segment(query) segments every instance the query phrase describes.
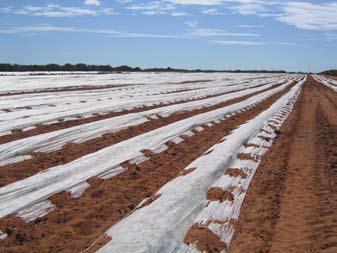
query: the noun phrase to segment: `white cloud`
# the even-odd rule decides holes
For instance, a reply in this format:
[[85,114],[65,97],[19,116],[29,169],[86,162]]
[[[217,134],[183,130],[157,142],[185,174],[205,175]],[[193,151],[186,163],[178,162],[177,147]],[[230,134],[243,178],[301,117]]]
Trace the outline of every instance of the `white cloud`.
[[208,9],[202,10],[201,13],[207,15],[223,15],[224,13],[215,8],[210,8]]
[[266,45],[273,46],[291,46],[296,44],[289,42],[273,42],[255,41],[237,40],[212,40],[209,42],[216,44],[226,46],[240,45],[241,46],[268,46]]
[[208,6],[215,5],[219,5],[227,3],[233,4],[252,5],[273,5],[277,3],[281,3],[275,0],[166,0],[164,1],[179,5],[201,5]]
[[183,11],[181,11],[177,10],[176,6],[170,3],[165,3],[158,1],[154,1],[144,4],[133,4],[126,7],[126,9],[145,15],[168,15],[177,17],[180,16],[188,16],[189,14]]
[[195,28],[197,29],[193,29],[191,33],[193,36],[202,37],[219,37],[228,36],[247,37],[258,37],[259,35],[260,34],[250,33],[239,33],[227,32],[219,29],[205,28]]
[[271,43],[275,45],[287,46],[291,46],[296,45],[294,43],[290,42],[273,42],[275,43]]
[[173,12],[172,11],[171,16],[178,16],[176,17],[181,16],[188,16],[189,14],[185,12]]
[[199,27],[199,25],[197,21],[186,21],[185,24],[189,27],[190,31],[190,35],[196,37],[219,37],[228,36],[247,37],[257,37],[261,35],[254,33],[245,33],[229,32],[219,29],[207,28],[203,28]]
[[133,2],[133,0],[115,0],[118,2],[124,4]]
[[258,28],[262,28],[265,26],[263,25],[239,25],[237,27],[242,28],[253,29]]
[[288,2],[283,8],[283,15],[277,19],[285,23],[296,27],[301,29],[314,30],[337,30],[337,2],[328,3],[324,4],[316,4],[305,2]]
[[[223,6],[230,10],[234,13],[242,15],[256,15],[262,17],[277,17],[281,14],[271,7],[275,6],[279,6],[285,3],[278,0],[163,0],[176,5],[194,5],[214,7]],[[218,10],[218,8],[209,8],[201,11],[202,14],[209,15],[220,15],[224,14],[223,12]]]
[[12,7],[2,7],[4,8],[0,8],[0,13],[8,13],[12,12]]
[[36,26],[17,27],[6,29],[0,29],[0,33],[3,34],[10,34],[25,33],[44,32],[76,32],[76,29],[75,29],[71,27],[62,27],[46,25],[38,25]]
[[[215,5],[226,4],[228,9],[232,10],[235,13],[242,15],[252,15],[267,18],[274,18],[279,21],[296,27],[300,29],[315,30],[337,30],[337,2],[319,3],[314,3],[302,1],[289,1],[269,0],[271,1],[263,0],[188,0],[165,0],[175,4],[188,5]],[[202,11],[203,14],[217,14],[218,12],[217,8],[210,8]]]
[[26,6],[16,10],[11,10],[14,14],[25,15],[39,16],[46,17],[70,17],[88,15],[94,16],[101,15],[116,15],[117,13],[111,8],[94,9],[75,7],[66,7],[54,4],[50,4],[46,6]]
[[276,17],[280,15],[278,8],[274,8],[284,4],[284,2],[273,1],[257,0],[256,1],[246,0],[232,1],[228,0],[228,2],[232,2],[235,4],[227,8],[231,9],[235,13],[243,15],[255,15],[261,17]]
[[145,15],[168,15],[177,17],[180,16],[186,16],[190,15],[187,12],[178,10],[174,4],[169,3],[161,1],[152,1],[152,2],[141,4],[133,4],[126,7],[126,9]]
[[167,0],[167,2],[170,2],[174,4],[185,5],[216,5],[220,4],[224,2],[223,0]]
[[57,26],[49,25],[37,25],[35,26],[31,26],[17,27],[5,29],[0,29],[0,33],[5,34],[12,34],[31,33],[54,32],[62,32],[85,33],[89,33],[104,34],[113,37],[141,38],[161,38],[184,39],[193,39],[211,37],[222,37],[229,36],[233,37],[252,36],[259,36],[258,34],[240,33],[231,33],[220,30],[214,29],[210,29],[194,28],[189,32],[182,34],[174,35],[176,34],[155,34],[147,33],[131,32],[119,31],[111,29],[90,29],[74,27]]
[[[337,2],[318,3],[314,3],[302,1],[283,1],[274,0],[276,1],[256,0],[223,0],[222,3],[228,3],[232,5],[227,7],[236,13],[243,15],[253,15],[261,17],[267,17],[274,18],[279,21],[296,27],[300,29],[315,30],[337,30]],[[178,1],[180,0],[173,0]]]
[[146,33],[128,32],[120,31],[109,29],[90,29],[74,27],[55,26],[51,25],[37,25],[35,26],[16,27],[7,29],[0,29],[0,34],[13,34],[30,33],[53,32],[61,32],[84,33],[90,33],[103,34],[107,35],[111,37],[138,38],[162,38],[183,39],[189,37],[182,35],[177,35],[155,34]]
[[168,3],[164,3],[160,1],[154,1],[144,4],[134,4],[126,7],[126,9],[133,10],[131,11],[136,11],[142,14],[147,15],[172,15],[172,13],[177,13],[176,8],[173,4]]
[[[276,0],[153,0],[148,2],[142,1],[142,2],[131,0],[115,0],[115,1],[126,5],[125,8],[134,14],[153,15],[167,15],[175,17],[184,16],[193,16],[186,9],[191,5],[197,5],[201,14],[208,15],[224,15],[222,10],[226,9],[240,15],[250,15],[267,18],[272,18],[283,23],[294,26],[300,29],[317,30],[337,30],[337,2],[324,3],[318,4],[302,1],[292,2]],[[18,9],[11,7],[4,7],[0,8],[0,13],[10,13],[46,17],[72,17],[88,15],[94,16],[103,15],[114,15],[119,14],[112,8],[84,7],[71,7],[54,4],[50,4],[45,6],[24,6]],[[84,0],[85,5],[93,5],[97,6],[101,4],[102,0]],[[258,28],[258,26],[241,25],[240,28]],[[208,31],[200,31],[200,34],[211,33]]]
[[185,21],[185,23],[188,27],[193,28],[199,27],[198,26],[198,22],[196,21]]
[[[223,6],[235,13],[243,15],[256,15],[262,17],[277,17],[280,15],[272,6],[279,6],[285,3],[278,0],[164,0],[176,5],[194,5],[214,7]],[[202,14],[215,15],[219,15],[224,14],[216,8],[210,8],[205,10],[201,11]]]
[[227,46],[239,45],[244,46],[261,46],[265,45],[265,42],[251,41],[232,40],[213,40],[209,42],[211,42],[215,44]]
[[100,5],[100,1],[98,0],[85,0],[84,4],[87,5],[92,5],[99,6]]
[[252,3],[244,3],[246,4],[242,4],[230,7],[230,9],[235,11],[242,15],[255,15],[259,13],[265,12],[267,11],[266,7],[260,4]]

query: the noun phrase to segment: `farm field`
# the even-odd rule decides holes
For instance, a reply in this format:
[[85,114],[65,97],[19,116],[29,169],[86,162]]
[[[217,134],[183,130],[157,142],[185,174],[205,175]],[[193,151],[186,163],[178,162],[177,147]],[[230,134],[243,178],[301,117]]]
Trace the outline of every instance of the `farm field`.
[[337,253],[337,80],[329,76],[292,74],[176,73],[148,73],[88,74],[84,72],[76,75],[52,75],[31,76],[18,73],[0,77],[0,252],[167,252],[316,252]]

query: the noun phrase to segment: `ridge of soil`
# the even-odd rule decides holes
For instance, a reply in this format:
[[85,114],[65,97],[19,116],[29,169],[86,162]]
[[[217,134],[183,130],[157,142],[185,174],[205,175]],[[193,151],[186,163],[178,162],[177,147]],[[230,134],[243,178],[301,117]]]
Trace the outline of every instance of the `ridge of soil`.
[[[116,88],[129,88],[133,89],[135,85],[136,86],[140,86],[145,84],[136,84],[132,85],[126,84],[122,84],[120,85],[105,85],[93,86],[89,85],[85,86],[76,86],[60,87],[44,88],[33,90],[24,91],[10,92],[2,94],[0,94],[0,97],[3,96],[25,95],[28,94],[49,93],[59,92],[72,91],[85,91],[98,90]],[[167,84],[182,84],[197,83],[201,83],[213,81],[214,80],[188,80],[190,81],[174,82],[170,82]]]
[[[111,133],[105,134],[101,137],[95,138],[79,144],[71,143],[67,144],[61,149],[48,153],[31,153],[34,158],[17,163],[7,165],[0,167],[0,187],[4,186],[19,180],[26,178],[51,167],[61,165],[70,162],[83,156],[94,152],[122,141],[150,131],[192,116],[210,111],[236,103],[240,102],[248,98],[256,95],[263,91],[258,92],[217,104],[216,105],[195,110],[172,115],[166,118],[160,118],[155,120],[151,120],[136,126],[131,126],[124,130],[119,131],[115,133]],[[275,95],[282,94],[290,89],[294,84],[288,87]]]
[[236,115],[211,127],[204,126],[204,130],[196,133],[180,144],[172,145],[164,152],[150,156],[150,160],[144,162],[138,165],[129,166],[127,171],[109,179],[103,180],[95,177],[88,180],[90,185],[79,198],[71,198],[69,193],[63,192],[54,195],[50,199],[57,208],[45,216],[27,224],[18,217],[11,215],[0,220],[0,230],[8,234],[7,238],[0,243],[0,252],[8,253],[21,252],[78,252],[84,250],[104,234],[107,229],[126,216],[131,214],[142,200],[153,196],[164,185],[176,177],[180,176],[181,171],[194,160],[199,157],[211,147],[238,126],[255,117],[270,106],[291,88],[290,87],[272,96],[251,109]]
[[[131,113],[143,112],[149,110],[156,109],[162,107],[167,106],[206,99],[221,96],[227,94],[233,93],[247,89],[247,88],[232,92],[225,92],[220,94],[210,95],[204,97],[191,99],[187,100],[182,100],[178,102],[175,102],[150,106],[145,106],[139,107],[129,110],[125,110],[118,112],[110,112],[104,115],[93,115],[92,117],[84,118],[79,117],[78,119],[68,120],[70,121],[64,121],[61,119],[57,120],[60,122],[46,125],[42,124],[36,124],[34,129],[24,131],[16,129],[13,129],[11,134],[0,136],[0,144],[8,143],[8,142],[41,134],[55,131],[71,127],[93,122],[110,118],[125,115]],[[271,87],[266,89],[260,92],[266,91],[279,86],[283,84],[276,84]],[[260,87],[267,84],[250,87],[249,89]],[[10,109],[4,109],[4,111],[10,112]]]

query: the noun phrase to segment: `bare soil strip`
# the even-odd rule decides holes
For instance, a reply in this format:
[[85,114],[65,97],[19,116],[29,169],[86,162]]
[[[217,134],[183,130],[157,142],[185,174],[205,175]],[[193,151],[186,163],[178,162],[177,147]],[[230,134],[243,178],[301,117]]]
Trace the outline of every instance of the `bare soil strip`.
[[[129,169],[125,172],[107,180],[93,178],[89,180],[90,187],[77,199],[71,198],[69,193],[64,192],[54,195],[50,199],[57,208],[44,217],[30,223],[26,223],[15,216],[10,216],[0,220],[0,230],[8,234],[7,238],[0,243],[0,252],[78,252],[84,250],[101,237],[107,229],[124,217],[130,214],[143,199],[153,197],[162,186],[179,175],[184,168],[238,126],[253,118],[263,111],[289,90],[287,89],[278,93],[251,109],[236,115],[211,127],[204,126],[204,130],[193,135],[178,145],[170,143],[167,150],[159,154],[152,154],[149,160],[138,165],[127,164]],[[86,145],[87,149],[92,145]],[[68,153],[64,153],[65,158]]]
[[332,253],[337,251],[337,130],[337,95],[309,77],[307,82],[293,112],[281,129],[281,132],[274,144],[262,161],[247,194],[245,202],[242,207],[239,221],[237,227],[235,237],[230,247],[230,253],[254,252],[275,252],[279,253],[288,252],[304,253],[313,252]]
[[[105,115],[98,115],[86,118],[82,118],[66,121],[58,120],[61,122],[48,125],[39,124],[33,129],[26,131],[16,130],[12,130],[13,133],[8,135],[0,136],[0,145],[8,142],[41,134],[59,130],[92,122],[106,119],[127,114],[141,112],[166,106],[194,101],[206,99],[221,96],[227,94],[234,93],[232,92],[226,92],[224,93],[214,95],[210,95],[205,97],[193,99],[187,101],[183,100],[179,102],[175,102],[171,103],[151,106],[145,106],[131,110],[124,110],[120,112],[111,112]],[[260,92],[263,92],[277,87],[282,84],[277,84]],[[259,85],[250,88],[248,89],[257,88],[267,84]],[[258,93],[253,93],[255,94],[245,96],[246,98]],[[240,90],[234,92],[241,91],[247,89],[247,88]]]
[[[66,145],[62,149],[49,153],[36,153],[30,154],[35,158],[20,162],[0,167],[0,187],[2,187],[16,181],[26,178],[51,167],[64,164],[72,161],[80,157],[96,151],[141,134],[158,128],[189,117],[240,102],[248,98],[270,89],[270,88],[263,91],[254,93],[243,97],[234,99],[209,107],[183,113],[179,114],[174,114],[169,117],[149,121],[139,125],[130,127],[124,130],[110,134],[104,134],[102,137],[96,138],[80,144],[76,144],[70,143]],[[281,92],[282,94],[287,91],[293,86],[291,85],[286,90]]]

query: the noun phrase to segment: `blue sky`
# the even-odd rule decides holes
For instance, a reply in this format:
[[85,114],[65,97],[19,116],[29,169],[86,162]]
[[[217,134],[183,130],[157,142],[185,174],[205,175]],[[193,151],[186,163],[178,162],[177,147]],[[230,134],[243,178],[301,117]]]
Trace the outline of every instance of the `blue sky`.
[[0,62],[6,62],[23,64],[74,63],[80,62],[94,64],[127,65],[145,67],[163,67],[217,69],[284,69],[292,71],[319,71],[337,67],[337,1],[327,1],[229,0],[160,0],[154,1],[122,0],[0,0]]

